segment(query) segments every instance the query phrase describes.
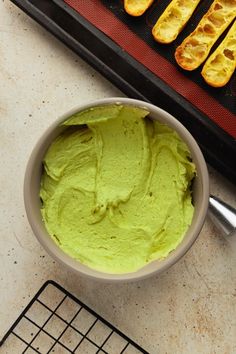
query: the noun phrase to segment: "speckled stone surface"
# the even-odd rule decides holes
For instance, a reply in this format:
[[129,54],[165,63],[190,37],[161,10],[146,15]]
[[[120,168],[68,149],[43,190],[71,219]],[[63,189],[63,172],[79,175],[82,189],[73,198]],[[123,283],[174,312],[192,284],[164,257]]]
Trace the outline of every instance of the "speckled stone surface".
[[[50,258],[35,239],[26,218],[23,202],[23,181],[26,162],[35,143],[44,130],[56,117],[74,106],[94,99],[112,96],[123,96],[120,92],[73,53],[8,1],[0,1],[0,140],[1,162],[0,183],[1,187],[0,210],[1,221],[0,250],[0,339],[35,293],[46,280],[53,279],[78,297],[151,353],[186,354],[236,354],[236,254],[231,251],[211,222],[207,219],[199,238],[186,256],[168,271],[161,275],[140,282],[116,285],[99,283],[79,277],[69,272]],[[210,192],[236,207],[236,189],[210,167]],[[11,354],[20,353],[21,349],[14,345]],[[6,348],[0,347],[0,353],[6,354]]]

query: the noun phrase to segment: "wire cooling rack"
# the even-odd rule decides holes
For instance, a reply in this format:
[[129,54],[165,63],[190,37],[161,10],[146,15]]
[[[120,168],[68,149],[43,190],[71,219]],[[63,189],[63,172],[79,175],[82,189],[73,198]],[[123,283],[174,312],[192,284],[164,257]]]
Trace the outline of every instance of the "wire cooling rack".
[[36,353],[45,354],[49,353],[62,354],[72,353],[79,354],[93,354],[97,353],[114,354],[133,354],[148,353],[133,341],[79,300],[55,282],[50,280],[43,285],[0,342],[0,353],[9,354],[15,354],[22,353],[31,354]]

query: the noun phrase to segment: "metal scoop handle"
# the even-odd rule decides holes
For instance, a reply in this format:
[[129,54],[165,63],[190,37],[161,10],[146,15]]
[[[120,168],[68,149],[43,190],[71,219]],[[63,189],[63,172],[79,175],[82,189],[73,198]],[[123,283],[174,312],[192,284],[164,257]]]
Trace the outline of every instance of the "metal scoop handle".
[[209,199],[209,207],[208,212],[211,218],[214,223],[222,233],[223,237],[236,249],[236,209],[216,197],[211,195]]

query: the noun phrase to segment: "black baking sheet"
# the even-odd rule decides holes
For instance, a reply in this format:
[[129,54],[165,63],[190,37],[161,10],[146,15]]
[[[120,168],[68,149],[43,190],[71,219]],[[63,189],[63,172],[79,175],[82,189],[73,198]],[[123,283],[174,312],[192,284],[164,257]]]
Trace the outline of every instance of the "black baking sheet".
[[[235,138],[227,133],[187,100],[122,49],[106,35],[100,31],[82,16],[67,5],[61,0],[43,0],[39,1],[35,0],[11,0],[19,7],[52,33],[75,52],[101,73],[120,89],[128,96],[148,101],[153,103],[163,108],[172,114],[184,124],[196,139],[201,147],[207,161],[227,178],[236,184],[236,145]],[[115,7],[111,11],[118,11]],[[233,105],[230,110],[235,110]],[[122,2],[118,2],[120,7]],[[220,95],[219,91],[216,95]]]

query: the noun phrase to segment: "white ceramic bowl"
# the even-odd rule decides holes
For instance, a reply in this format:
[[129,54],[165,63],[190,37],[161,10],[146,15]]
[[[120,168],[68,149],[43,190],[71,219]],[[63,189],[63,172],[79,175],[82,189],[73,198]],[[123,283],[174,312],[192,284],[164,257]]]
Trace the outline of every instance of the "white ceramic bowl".
[[[180,259],[189,249],[195,241],[201,230],[207,213],[209,196],[209,183],[207,167],[203,156],[198,145],[192,136],[182,124],[172,116],[163,110],[151,104],[136,100],[127,98],[109,98],[91,102],[85,105],[78,106],[66,113],[55,121],[45,132],[39,140],[32,152],[26,169],[24,185],[24,198],[26,211],[29,222],[36,237],[45,249],[53,258],[67,266],[71,270],[83,275],[97,279],[113,281],[120,281],[137,280],[164,271]],[[68,255],[62,251],[48,234],[44,225],[40,209],[41,204],[39,196],[40,184],[42,169],[42,162],[46,152],[51,143],[64,129],[60,124],[72,115],[76,113],[92,107],[96,107],[100,105],[113,104],[118,102],[123,104],[147,108],[150,113],[150,117],[166,124],[175,130],[188,146],[193,160],[196,166],[197,174],[193,186],[194,213],[192,222],[179,246],[164,259],[152,262],[136,272],[124,274],[108,274],[91,269]]]

